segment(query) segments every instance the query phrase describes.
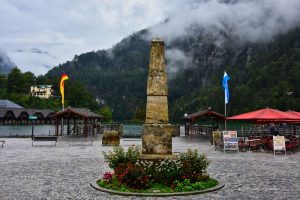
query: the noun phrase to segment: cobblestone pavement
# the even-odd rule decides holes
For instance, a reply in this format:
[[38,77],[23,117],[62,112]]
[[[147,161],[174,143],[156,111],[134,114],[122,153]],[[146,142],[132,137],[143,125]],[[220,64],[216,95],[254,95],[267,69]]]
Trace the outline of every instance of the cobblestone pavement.
[[[201,138],[191,138],[182,137],[173,139],[173,152],[181,152],[185,151],[189,148],[198,149],[201,153],[205,153],[212,162],[208,170],[210,175],[222,181],[226,184],[224,189],[207,194],[186,196],[156,198],[126,197],[104,193],[96,190],[90,187],[89,183],[96,178],[100,177],[104,172],[109,170],[103,158],[102,151],[107,151],[112,149],[112,147],[102,146],[100,142],[100,138],[90,146],[69,146],[68,141],[59,141],[57,147],[51,145],[55,142],[41,142],[32,148],[30,138],[5,138],[6,142],[4,148],[0,148],[0,199],[116,199],[208,199],[300,199],[300,151],[295,154],[289,153],[286,156],[280,155],[273,156],[273,153],[259,152],[224,153],[215,150],[210,146],[208,141]],[[122,139],[121,145],[127,147],[132,144],[141,145],[141,140],[135,139]]]

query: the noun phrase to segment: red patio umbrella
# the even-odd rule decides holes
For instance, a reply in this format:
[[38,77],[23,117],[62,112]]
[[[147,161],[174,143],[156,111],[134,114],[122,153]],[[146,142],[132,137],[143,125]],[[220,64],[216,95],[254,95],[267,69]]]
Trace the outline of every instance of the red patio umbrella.
[[291,114],[274,109],[268,108],[264,108],[266,109],[261,109],[259,110],[246,113],[230,117],[227,118],[227,120],[248,120],[260,122],[291,122],[300,121],[300,117],[293,114]]
[[298,122],[299,124],[300,120],[300,112],[292,111],[290,110],[285,112],[289,117],[293,119],[293,120],[290,121],[292,122]]

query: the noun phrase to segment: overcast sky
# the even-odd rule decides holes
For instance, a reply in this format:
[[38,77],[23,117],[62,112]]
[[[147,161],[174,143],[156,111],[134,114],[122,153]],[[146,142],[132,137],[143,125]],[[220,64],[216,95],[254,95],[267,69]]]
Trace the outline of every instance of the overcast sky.
[[[72,59],[76,55],[90,51],[109,48],[125,37],[136,31],[140,30],[165,19],[168,14],[168,10],[172,9],[172,5],[164,6],[169,1],[165,0],[71,0],[0,0],[0,47],[23,72],[28,71],[32,71],[37,75],[46,73],[51,68]],[[170,1],[171,3],[176,4],[176,1]]]
[[[169,42],[179,37],[195,33],[188,28],[196,25],[209,33],[217,34],[218,30],[228,31],[239,40],[253,42],[267,40],[278,34],[283,33],[295,27],[300,25],[300,0],[231,0],[232,4],[223,3],[230,0],[110,0],[0,0],[0,53],[4,51],[22,71],[31,71],[37,75],[44,74],[53,67],[72,59],[77,54],[109,48],[125,37],[144,28],[151,27],[149,38],[159,37]],[[169,58],[184,59],[185,55],[181,51],[174,49],[166,54]],[[168,22],[161,25],[155,25],[165,20],[169,18]]]

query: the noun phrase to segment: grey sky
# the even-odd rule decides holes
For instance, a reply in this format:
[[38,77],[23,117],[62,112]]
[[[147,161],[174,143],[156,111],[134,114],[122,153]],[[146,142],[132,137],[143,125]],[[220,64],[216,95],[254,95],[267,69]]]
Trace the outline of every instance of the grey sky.
[[50,68],[73,58],[75,54],[80,54],[89,51],[97,50],[111,47],[125,37],[136,31],[157,23],[165,19],[167,12],[162,5],[168,1],[154,0],[49,0],[0,0],[0,47],[23,72],[30,70],[37,75],[46,73]]
[[[152,26],[149,38],[160,37],[167,42],[186,35],[195,34],[189,27],[196,26],[202,28],[205,32],[217,34],[219,29],[229,32],[241,41],[254,41],[267,40],[278,34],[283,33],[295,27],[300,25],[300,0],[177,0],[0,0],[0,47],[23,72],[32,70],[36,75],[45,73],[51,68],[72,59],[75,54],[78,54],[111,47],[125,37],[136,31]],[[169,58],[173,57],[185,59],[185,55],[178,50],[166,53]],[[161,22],[169,17],[169,22],[162,25],[154,25]],[[235,3],[225,5],[223,1],[230,1]],[[221,39],[215,43],[222,43]]]

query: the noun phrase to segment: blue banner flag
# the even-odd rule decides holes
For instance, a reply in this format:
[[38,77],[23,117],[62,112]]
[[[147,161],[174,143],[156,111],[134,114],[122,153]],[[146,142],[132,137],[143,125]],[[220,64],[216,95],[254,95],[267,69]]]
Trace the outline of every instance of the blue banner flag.
[[222,84],[225,90],[225,104],[228,104],[229,100],[229,90],[227,81],[231,79],[230,78],[225,71],[224,74]]

